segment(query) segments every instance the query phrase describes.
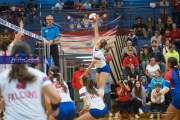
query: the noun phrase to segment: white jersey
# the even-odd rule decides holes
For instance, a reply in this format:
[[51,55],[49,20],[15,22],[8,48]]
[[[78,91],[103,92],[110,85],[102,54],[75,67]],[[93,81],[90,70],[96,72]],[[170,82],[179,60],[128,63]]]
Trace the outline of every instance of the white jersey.
[[93,95],[87,92],[87,90],[85,86],[83,86],[79,91],[80,99],[84,98],[88,98],[87,99],[90,104],[89,108],[92,109],[96,109],[103,110],[105,106],[104,102],[103,102],[102,98],[98,97],[100,96],[94,95]]
[[92,60],[96,60],[97,62],[95,64],[95,68],[103,68],[106,64],[105,59],[104,61],[105,57],[104,59],[104,54],[102,50],[103,49],[96,50],[96,46],[94,46],[92,56]]
[[67,93],[65,93],[65,92],[58,82],[56,80],[54,83],[53,81],[53,85],[58,92],[60,96],[61,100],[61,104],[63,102],[72,102],[72,99],[70,97],[68,86],[65,82],[66,81],[63,82],[64,84],[67,88]]
[[2,95],[5,102],[6,109],[5,112],[5,120],[47,120],[47,117],[44,111],[41,100],[41,89],[45,86],[52,83],[46,74],[45,74],[40,71],[30,67],[27,67],[28,71],[32,74],[36,76],[36,78],[35,82],[23,84],[18,82],[18,80],[11,80],[11,82],[8,80],[10,80],[8,76],[11,69],[7,69],[7,70],[0,74],[0,90]]

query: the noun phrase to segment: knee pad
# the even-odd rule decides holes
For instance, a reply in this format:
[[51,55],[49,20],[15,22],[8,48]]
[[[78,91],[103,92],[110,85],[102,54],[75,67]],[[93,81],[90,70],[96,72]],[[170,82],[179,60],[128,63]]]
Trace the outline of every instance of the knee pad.
[[98,89],[99,96],[100,95],[104,96],[104,89],[100,88],[101,89]]

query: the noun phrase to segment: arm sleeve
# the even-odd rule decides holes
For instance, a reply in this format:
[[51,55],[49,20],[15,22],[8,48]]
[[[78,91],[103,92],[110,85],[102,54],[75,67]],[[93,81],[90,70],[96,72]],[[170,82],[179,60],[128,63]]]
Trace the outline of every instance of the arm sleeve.
[[60,37],[60,32],[58,27],[56,27],[56,37]]
[[44,87],[47,85],[52,84],[52,83],[48,76],[45,75],[43,78],[41,87],[43,88]]
[[46,30],[42,29],[42,37],[46,38],[45,37],[45,31]]
[[75,81],[76,81],[75,77],[75,75],[76,77],[75,72],[72,77],[72,88],[75,89],[76,87]]
[[135,62],[134,66],[137,67],[139,66],[139,62],[137,58],[135,58]]
[[170,88],[170,86],[172,78],[172,73],[173,72],[169,71],[167,72],[166,73],[164,79],[165,80],[164,87],[166,87]]
[[146,103],[146,96],[144,87],[142,87],[142,98],[144,103]]
[[94,54],[94,59],[92,60],[98,61],[102,58],[104,58],[104,56],[99,52],[98,52]]
[[133,46],[133,51],[137,56],[137,52],[135,48]]
[[153,96],[154,92],[154,89],[151,93],[151,99],[152,103],[155,103],[155,100]]
[[80,99],[87,97],[86,96],[86,89],[84,87],[79,90]]

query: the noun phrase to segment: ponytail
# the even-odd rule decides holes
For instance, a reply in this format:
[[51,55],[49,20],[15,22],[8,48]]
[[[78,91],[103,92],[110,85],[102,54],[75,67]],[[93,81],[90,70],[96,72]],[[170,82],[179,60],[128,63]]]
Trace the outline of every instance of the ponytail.
[[67,90],[67,88],[64,84],[64,80],[62,76],[63,75],[58,75],[58,79],[57,79],[60,85],[63,89],[65,93],[69,92]]
[[20,82],[25,83],[30,82],[34,82],[36,77],[30,73],[28,71],[26,65],[22,64],[17,64],[19,65],[14,64],[16,65],[12,65],[12,67],[10,68],[12,68],[9,74],[10,82],[12,81],[10,80],[18,80]]
[[113,46],[109,46],[107,44],[104,48],[106,54],[107,53],[113,48]]

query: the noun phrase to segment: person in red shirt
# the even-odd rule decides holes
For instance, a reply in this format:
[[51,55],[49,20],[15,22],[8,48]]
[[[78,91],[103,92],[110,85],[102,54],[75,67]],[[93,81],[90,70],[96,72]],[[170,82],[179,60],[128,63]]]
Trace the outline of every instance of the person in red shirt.
[[171,2],[171,6],[173,6],[172,11],[172,17],[174,22],[176,23],[176,17],[178,21],[179,18],[180,10],[180,7],[176,7],[179,6],[180,6],[180,4],[179,0],[172,0]]
[[170,44],[174,45],[174,38],[170,33],[169,27],[168,29],[167,27],[164,35],[163,34],[162,41],[162,45],[166,45],[166,40],[169,40],[170,42]]
[[78,0],[75,5],[74,4],[73,9],[81,9],[81,6]]
[[177,27],[175,23],[173,23],[172,28],[173,28],[170,33],[174,38],[175,39],[175,43],[174,43],[176,47],[176,49],[180,49],[180,33],[177,29]]
[[[80,76],[82,76],[86,70],[84,69],[84,65],[82,62],[79,66],[79,70],[75,71],[72,77],[72,87],[74,90],[74,99],[76,103],[76,113],[77,111],[76,117],[78,117],[78,114],[80,110],[80,99],[79,90],[80,90],[82,86],[80,82]],[[90,73],[86,74],[90,77],[91,76]]]
[[133,55],[133,51],[129,51],[129,56],[125,57],[123,60],[123,65],[122,63],[123,68],[122,66],[123,74],[123,79],[126,80],[127,80],[127,75],[126,72],[127,74],[130,69],[135,69],[135,70],[138,76],[139,74],[139,63],[138,58]]
[[127,110],[129,114],[128,119],[131,119],[132,117],[130,107],[130,92],[129,94],[130,90],[130,89],[128,85],[127,86],[123,80],[121,80],[117,83],[119,83],[119,86],[116,90],[116,91],[118,95],[118,99],[120,111],[119,120],[122,120],[122,117],[123,109],[127,109]]

